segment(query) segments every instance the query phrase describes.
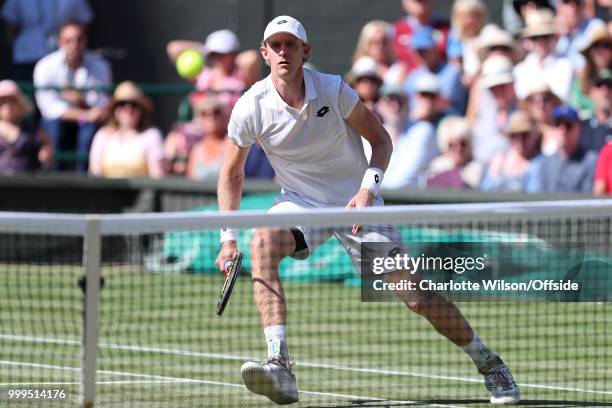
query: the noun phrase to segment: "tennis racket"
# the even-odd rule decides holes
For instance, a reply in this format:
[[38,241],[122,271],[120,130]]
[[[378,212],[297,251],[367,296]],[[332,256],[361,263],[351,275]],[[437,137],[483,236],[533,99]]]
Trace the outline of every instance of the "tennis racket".
[[222,315],[228,302],[238,275],[240,271],[242,259],[242,253],[238,252],[236,256],[232,260],[227,262],[225,270],[226,278],[223,286],[219,295],[216,310],[217,315]]

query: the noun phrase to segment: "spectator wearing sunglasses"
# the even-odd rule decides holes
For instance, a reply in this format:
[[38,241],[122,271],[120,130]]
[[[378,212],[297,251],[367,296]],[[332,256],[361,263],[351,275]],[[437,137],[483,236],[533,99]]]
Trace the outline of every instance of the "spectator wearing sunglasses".
[[225,110],[225,106],[215,97],[208,96],[195,103],[195,119],[203,132],[201,140],[195,144],[189,154],[189,159],[186,174],[188,178],[203,181],[216,181],[223,162],[224,152],[227,142],[227,132],[228,118]]
[[555,94],[563,100],[567,101],[573,77],[573,69],[572,62],[567,58],[560,55],[555,49],[557,38],[555,18],[551,11],[547,9],[538,9],[526,14],[526,26],[522,31],[522,37],[529,52],[523,61],[515,67],[514,74],[516,79],[515,86],[518,99],[524,99],[529,85],[533,78],[541,78],[547,82]]
[[472,131],[468,121],[464,118],[459,116],[447,116],[440,123],[437,130],[437,142],[441,154],[432,161],[426,173],[427,187],[460,188],[478,188],[482,177],[483,165],[472,158]]
[[152,125],[153,104],[133,82],[125,81],[118,85],[114,93],[110,106],[109,121],[95,134],[90,154],[90,164],[89,171],[92,175],[107,178],[120,178],[143,177],[160,178],[163,174],[162,164],[163,152],[162,133]]
[[509,144],[507,139],[503,134],[503,129],[507,126],[510,114],[516,110],[518,102],[515,93],[514,87],[513,64],[509,58],[501,55],[492,55],[483,62],[481,75],[478,82],[479,90],[481,96],[478,101],[478,109],[473,123],[474,153],[475,159],[484,164],[488,163],[497,151],[507,148]]
[[582,117],[588,117],[592,115],[594,107],[590,94],[591,88],[596,78],[602,70],[612,70],[612,35],[604,28],[598,28],[592,32],[589,42],[582,48],[581,52],[584,57],[586,62],[583,70],[580,71],[577,79],[573,82],[571,97],[571,104],[579,109]]
[[504,0],[502,10],[503,28],[514,35],[518,35],[523,27],[526,14],[538,8],[547,8],[552,10],[553,8],[549,0]]
[[562,105],[555,109],[553,115],[555,126],[559,133],[560,145],[558,151],[550,156],[545,156],[542,160],[541,168],[532,184],[532,192],[557,193],[561,192],[568,193],[591,193],[593,189],[593,184],[597,153],[586,149],[580,143],[580,138],[582,125],[576,111],[568,105]]
[[575,71],[584,68],[585,60],[580,51],[584,44],[588,43],[592,32],[597,29],[602,28],[606,29],[603,21],[597,18],[590,18],[585,14],[585,0],[557,0],[556,7],[556,16],[557,24],[560,34],[556,48],[558,54],[568,58],[572,61]]
[[33,108],[29,98],[23,94],[15,82],[11,80],[1,80],[0,85],[0,175],[11,175],[38,170],[43,164],[48,166],[52,159],[52,147],[48,137],[44,131],[28,124],[24,121],[24,117],[32,112]]
[[550,155],[555,153],[559,146],[558,133],[554,125],[553,113],[555,108],[562,104],[560,98],[554,94],[547,83],[541,80],[534,80],[529,87],[525,98],[521,101],[520,105],[528,114],[531,119],[534,120],[542,137],[541,146],[542,154],[546,155]]
[[595,78],[594,82],[590,89],[590,96],[594,106],[593,115],[582,122],[582,129],[581,144],[587,149],[599,152],[604,146],[612,140],[612,71],[608,69],[602,69]]
[[441,116],[441,85],[438,77],[430,73],[420,75],[415,85],[415,104],[412,108],[410,114],[412,121],[408,128],[395,143],[393,150],[382,186],[388,188],[420,187],[422,177],[430,163],[439,153],[436,141],[435,131],[436,125]]
[[411,41],[411,46],[422,61],[422,65],[414,69],[407,77],[405,81],[405,90],[409,97],[411,106],[415,106],[415,85],[421,76],[436,75],[440,82],[441,88],[440,99],[443,104],[445,109],[452,113],[460,115],[465,114],[467,103],[467,90],[462,82],[461,71],[456,66],[445,61],[444,54],[437,47],[435,36],[435,31],[430,27],[420,27],[413,35]]
[[503,130],[504,134],[509,140],[510,144],[508,148],[500,151],[493,157],[486,171],[480,187],[484,191],[513,192],[527,192],[530,188],[529,183],[533,178],[532,174],[538,172],[541,161],[540,150],[540,135],[536,123],[529,117],[528,113],[522,110],[517,110],[510,116],[508,124]]

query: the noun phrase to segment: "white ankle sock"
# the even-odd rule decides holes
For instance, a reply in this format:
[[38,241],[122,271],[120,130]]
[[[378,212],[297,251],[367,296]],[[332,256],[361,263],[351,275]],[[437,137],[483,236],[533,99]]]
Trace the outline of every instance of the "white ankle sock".
[[478,335],[474,334],[472,341],[467,345],[462,347],[465,352],[470,356],[478,368],[486,367],[487,363],[493,359],[496,355],[490,349],[486,347]]
[[268,348],[268,357],[270,358],[276,355],[279,355],[288,361],[289,359],[288,352],[287,329],[287,325],[273,325],[264,328],[264,333],[266,340]]

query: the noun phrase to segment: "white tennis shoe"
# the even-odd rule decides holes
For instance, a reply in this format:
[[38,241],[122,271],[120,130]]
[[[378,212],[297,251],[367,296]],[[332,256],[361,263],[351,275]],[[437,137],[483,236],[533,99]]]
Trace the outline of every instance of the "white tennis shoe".
[[517,404],[520,400],[520,391],[511,374],[508,368],[503,361],[498,357],[497,357],[483,370],[479,372],[485,376],[485,386],[491,394],[490,404],[510,405]]
[[244,383],[251,392],[265,396],[275,403],[281,405],[298,402],[298,394],[295,376],[292,374],[289,363],[280,356],[275,356],[261,363],[251,362],[244,363],[241,368],[241,375]]

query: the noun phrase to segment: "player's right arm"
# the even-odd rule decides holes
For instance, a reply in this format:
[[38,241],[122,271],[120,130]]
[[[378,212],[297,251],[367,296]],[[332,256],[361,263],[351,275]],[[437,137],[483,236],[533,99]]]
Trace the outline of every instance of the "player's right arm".
[[[226,149],[224,162],[220,171],[217,191],[219,208],[220,212],[231,211],[239,210],[245,175],[244,167],[250,146],[241,147],[230,139]],[[232,259],[237,254],[236,239],[223,241],[221,250],[216,260],[217,265],[221,271],[224,271],[224,266],[227,261]]]

